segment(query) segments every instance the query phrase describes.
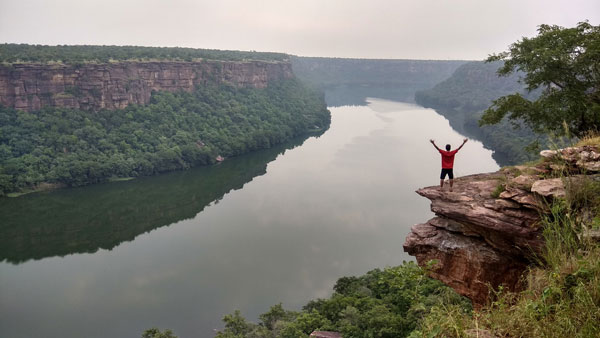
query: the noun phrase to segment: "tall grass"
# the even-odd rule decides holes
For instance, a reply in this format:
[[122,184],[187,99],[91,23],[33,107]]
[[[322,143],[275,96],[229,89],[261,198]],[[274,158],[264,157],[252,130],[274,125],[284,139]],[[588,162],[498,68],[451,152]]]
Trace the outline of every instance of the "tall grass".
[[600,134],[598,133],[590,133],[579,140],[579,142],[575,145],[578,146],[600,146]]

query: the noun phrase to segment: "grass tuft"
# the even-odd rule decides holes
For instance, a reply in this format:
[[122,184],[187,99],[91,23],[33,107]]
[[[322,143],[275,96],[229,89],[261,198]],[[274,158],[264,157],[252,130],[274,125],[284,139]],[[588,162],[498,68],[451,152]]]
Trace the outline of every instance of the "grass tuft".
[[491,197],[495,198],[499,198],[500,194],[506,190],[505,185],[505,183],[499,183],[496,187],[494,191],[491,193]]
[[593,146],[600,147],[600,134],[596,133],[592,133],[585,136],[575,145],[578,146]]

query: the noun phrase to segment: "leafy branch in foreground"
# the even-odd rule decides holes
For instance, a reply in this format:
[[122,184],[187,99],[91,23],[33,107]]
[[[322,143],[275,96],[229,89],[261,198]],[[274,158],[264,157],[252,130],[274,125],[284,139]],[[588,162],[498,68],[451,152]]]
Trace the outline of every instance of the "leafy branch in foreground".
[[504,61],[504,65],[498,70],[498,74],[505,76],[520,70],[525,73],[523,80],[529,92],[541,88],[541,95],[535,100],[529,100],[518,93],[497,98],[491,107],[486,110],[480,121],[480,125],[489,125],[499,123],[505,116],[514,121],[520,120],[536,132],[554,132],[562,136],[565,132],[563,124],[567,125],[570,132],[577,137],[581,137],[592,131],[600,131],[600,68],[598,64],[600,57],[600,26],[594,26],[585,21],[572,28],[565,28],[554,25],[539,25],[537,37],[525,38],[511,45],[508,51],[490,56],[487,61]]

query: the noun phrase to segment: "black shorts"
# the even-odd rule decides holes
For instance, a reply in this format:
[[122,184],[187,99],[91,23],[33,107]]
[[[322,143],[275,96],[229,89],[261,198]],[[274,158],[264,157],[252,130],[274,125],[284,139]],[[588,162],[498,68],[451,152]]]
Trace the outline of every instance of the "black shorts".
[[442,169],[441,172],[440,179],[445,179],[447,173],[449,179],[453,179],[453,169]]

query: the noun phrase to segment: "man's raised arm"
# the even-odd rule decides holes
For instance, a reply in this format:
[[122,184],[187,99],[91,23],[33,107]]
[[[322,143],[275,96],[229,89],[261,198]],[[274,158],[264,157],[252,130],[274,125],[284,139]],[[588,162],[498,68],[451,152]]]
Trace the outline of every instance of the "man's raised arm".
[[436,145],[434,140],[432,139],[430,139],[430,141],[435,148],[439,151],[440,150],[437,145]]
[[463,142],[457,149],[457,151],[461,149],[468,140],[466,137],[463,141]]

